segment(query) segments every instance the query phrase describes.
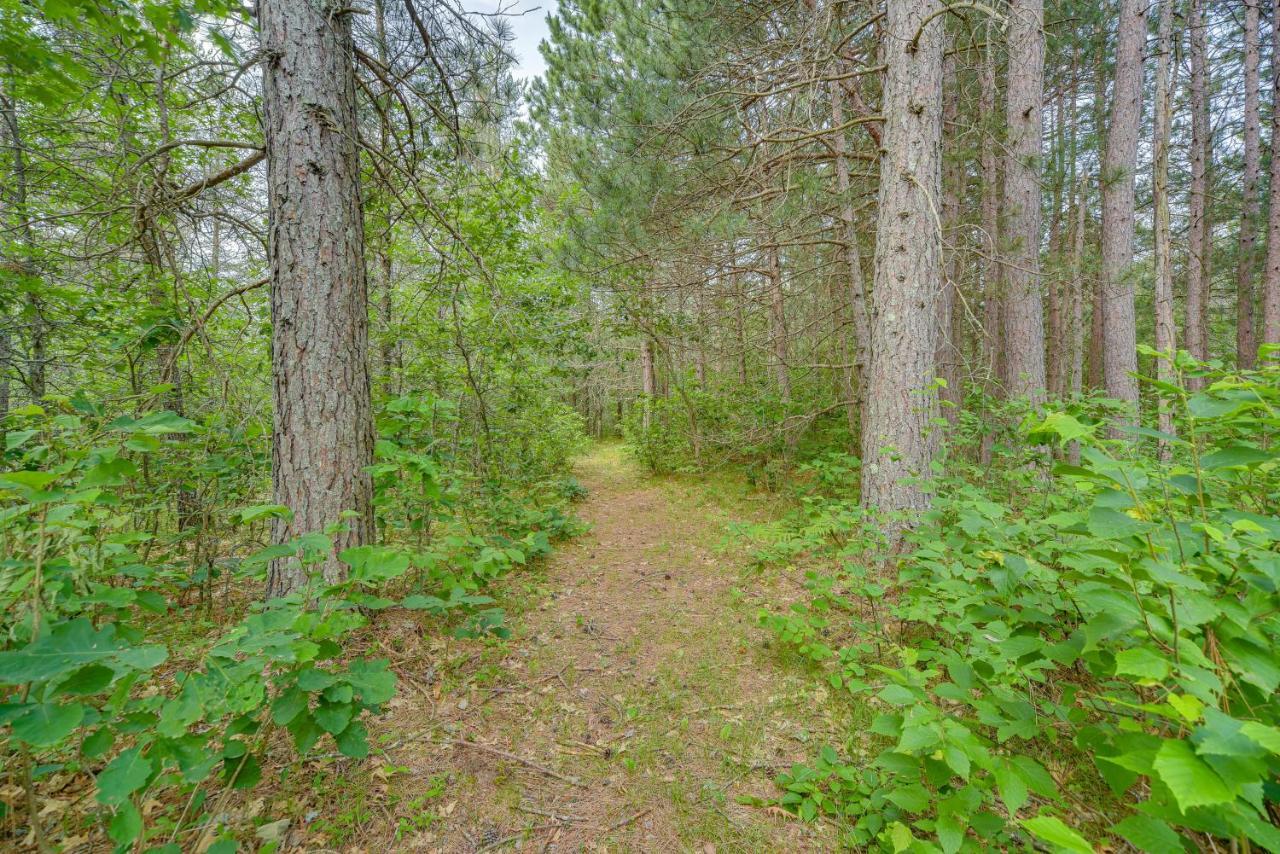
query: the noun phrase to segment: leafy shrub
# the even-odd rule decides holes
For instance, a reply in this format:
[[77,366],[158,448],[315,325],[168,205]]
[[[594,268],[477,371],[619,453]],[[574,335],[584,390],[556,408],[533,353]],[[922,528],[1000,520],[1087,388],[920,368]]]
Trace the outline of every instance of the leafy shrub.
[[[869,756],[858,734],[779,778],[785,805],[807,819],[826,814],[846,828],[846,842],[895,850],[980,850],[1038,843],[1056,850],[1092,851],[1090,840],[1122,840],[1144,852],[1182,851],[1208,836],[1280,851],[1276,819],[1280,793],[1280,577],[1279,460],[1272,447],[1280,398],[1280,369],[1269,367],[1246,375],[1213,374],[1201,393],[1162,385],[1182,415],[1179,438],[1136,427],[1120,440],[1107,439],[1101,421],[1060,409],[1023,424],[1029,445],[1078,443],[1080,462],[1056,464],[1051,479],[1021,465],[1018,492],[1003,491],[1001,481],[942,478],[929,521],[913,534],[914,551],[901,562],[889,591],[859,551],[874,544],[874,532],[847,502],[814,502],[793,530],[796,542],[838,569],[810,573],[811,601],[786,614],[761,615],[778,636],[823,668],[829,683],[878,711],[869,726],[875,746]],[[1170,461],[1133,452],[1139,441],[1163,442],[1172,452]]]

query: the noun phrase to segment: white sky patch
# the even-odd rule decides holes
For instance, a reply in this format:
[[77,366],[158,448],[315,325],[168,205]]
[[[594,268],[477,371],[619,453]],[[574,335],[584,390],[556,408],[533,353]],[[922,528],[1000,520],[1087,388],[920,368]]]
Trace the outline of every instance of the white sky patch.
[[514,71],[514,76],[523,80],[539,76],[545,71],[545,64],[538,49],[539,42],[547,36],[548,30],[545,18],[556,10],[556,0],[462,0],[462,7],[468,11],[488,14],[503,13],[515,37],[509,45],[509,50],[517,56],[518,64]]

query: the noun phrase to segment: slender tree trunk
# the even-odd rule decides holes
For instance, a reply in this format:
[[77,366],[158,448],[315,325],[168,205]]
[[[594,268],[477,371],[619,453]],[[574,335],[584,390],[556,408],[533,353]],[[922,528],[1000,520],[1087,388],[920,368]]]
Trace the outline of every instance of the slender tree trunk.
[[[937,335],[937,301],[941,286],[941,240],[934,205],[941,192],[941,118],[943,47],[942,0],[888,0],[884,44],[887,66],[884,89],[884,125],[872,309],[871,357],[868,372],[866,418],[863,433],[862,501],[865,506],[893,514],[924,510],[930,501],[918,478],[928,477],[937,442],[931,423],[937,407],[931,390]],[[894,519],[887,524],[891,545],[897,548],[904,522]]]
[[1237,363],[1242,369],[1252,368],[1256,359],[1257,347],[1254,317],[1254,277],[1256,236],[1259,213],[1258,185],[1260,172],[1260,108],[1259,104],[1260,28],[1260,0],[1244,0],[1244,91],[1245,97],[1243,121],[1244,151],[1243,155],[1241,211],[1239,229],[1239,250],[1237,264]]
[[[999,152],[1001,147],[994,140],[984,140],[981,146],[980,169],[983,178],[980,211],[983,234],[983,295],[984,303],[983,326],[983,359],[989,392],[994,394],[1004,374],[1003,362],[1002,278],[999,254],[1001,244],[1000,223],[1000,210],[1002,187]],[[998,97],[995,63],[992,47],[989,43],[980,66],[980,89],[979,112],[986,117],[994,116]]]
[[[27,195],[28,184],[25,144],[18,115],[16,96],[0,91],[0,102],[11,149],[11,205],[20,245],[17,266],[25,277],[34,277],[38,272],[31,258],[34,240]],[[48,327],[43,300],[36,289],[27,284],[27,303],[31,318],[29,328],[29,349],[27,361],[26,384],[33,400],[40,401],[47,392],[47,347]]]
[[779,249],[776,244],[770,244],[766,250],[767,275],[769,283],[769,303],[771,359],[780,396],[783,401],[790,401],[792,392],[789,363],[789,345],[785,311],[785,301]]
[[[1189,206],[1186,317],[1184,334],[1186,350],[1200,361],[1208,358],[1208,310],[1210,290],[1210,266],[1212,251],[1212,237],[1208,207],[1208,183],[1212,146],[1208,94],[1207,37],[1204,16],[1204,0],[1190,0],[1188,23],[1191,68],[1189,102],[1192,135],[1190,158],[1191,179],[1189,197]],[[1200,379],[1192,376],[1187,383],[1192,389],[1200,387]]]
[[[372,540],[372,484],[367,469],[372,463],[373,438],[368,353],[368,325],[350,9],[332,0],[261,0],[259,18],[263,55],[263,85],[266,136],[274,394],[273,479],[275,501],[293,511],[290,519],[276,519],[272,537],[277,544],[340,524],[333,551],[318,567],[327,582],[339,580],[346,572],[336,553]],[[281,560],[272,565],[267,590],[269,597],[297,591],[307,582],[303,568],[295,560]]]
[[1041,162],[1044,44],[1042,0],[1012,0],[1009,11],[1009,67],[1006,97],[1007,140],[1004,182],[1004,199],[1008,264],[1005,269],[1005,351],[1009,395],[1042,401],[1046,386],[1043,314],[1040,274]]
[[1120,0],[1113,97],[1103,172],[1103,226],[1102,245],[1104,376],[1108,395],[1130,405],[1135,415],[1138,398],[1137,380],[1135,288],[1130,268],[1133,260],[1135,201],[1135,175],[1143,77],[1143,45],[1146,34],[1146,4],[1141,0]]
[[[1160,11],[1154,123],[1153,192],[1153,223],[1155,258],[1155,288],[1154,292],[1156,349],[1166,355],[1156,359],[1157,379],[1169,384],[1175,380],[1172,359],[1176,351],[1176,333],[1173,298],[1173,276],[1169,192],[1169,148],[1172,120],[1171,94],[1176,74],[1173,25],[1175,0],[1164,0]],[[1159,430],[1170,435],[1174,433],[1173,412],[1167,397],[1158,390],[1157,399]],[[1161,457],[1167,459],[1170,451],[1168,442],[1161,440],[1159,444]]]
[[642,421],[643,430],[647,433],[651,427],[652,421],[652,402],[656,394],[655,357],[653,340],[646,333],[641,343]]
[[1070,291],[1070,326],[1066,337],[1069,350],[1068,394],[1074,396],[1082,393],[1084,372],[1084,325],[1085,283],[1083,266],[1086,240],[1087,218],[1087,176],[1082,175],[1075,184],[1074,221],[1072,237]]
[[[961,371],[962,361],[961,338],[963,331],[963,319],[960,312],[961,299],[958,290],[960,259],[958,234],[960,227],[960,194],[964,177],[963,161],[957,156],[944,159],[942,182],[941,219],[943,228],[949,236],[950,246],[944,252],[943,279],[938,304],[938,325],[939,333],[935,372],[944,383],[939,393],[942,415],[953,424],[958,417],[962,400]],[[945,56],[943,73],[944,87],[942,114],[943,138],[947,139],[949,127],[954,134],[959,112],[958,84],[953,58]]]
[[[1088,358],[1090,388],[1100,391],[1105,389],[1104,365],[1105,351],[1103,320],[1103,279],[1100,274],[1092,277],[1090,291],[1090,328]],[[1093,112],[1093,121],[1097,146],[1097,156],[1100,163],[1105,160],[1107,129],[1107,77],[1106,46],[1107,40],[1105,31],[1099,31],[1096,43]],[[1098,179],[1100,197],[1105,177],[1100,172]],[[1101,228],[1098,222],[1097,244],[1101,244]]]
[[1280,0],[1272,0],[1271,103],[1272,109],[1271,158],[1269,178],[1270,200],[1266,264],[1262,302],[1263,307],[1262,344],[1280,344]]
[[836,129],[833,140],[842,232],[841,239],[848,285],[849,308],[853,327],[853,349],[854,364],[850,371],[849,386],[856,389],[857,398],[851,397],[847,409],[852,435],[856,435],[856,421],[860,419],[863,407],[862,392],[864,388],[870,338],[870,326],[865,278],[862,270],[854,208],[850,192],[851,183],[847,154],[847,138],[842,126],[844,122],[844,96],[840,85],[832,83],[830,87],[833,125]]

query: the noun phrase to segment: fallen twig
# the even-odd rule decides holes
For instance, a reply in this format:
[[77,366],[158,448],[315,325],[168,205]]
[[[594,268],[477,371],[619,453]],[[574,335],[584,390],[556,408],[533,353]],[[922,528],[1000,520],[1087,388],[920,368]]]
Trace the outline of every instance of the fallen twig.
[[651,812],[653,808],[646,808],[626,818],[620,820],[604,829],[604,833],[608,833],[633,823]]
[[545,775],[562,781],[579,788],[588,788],[584,783],[571,777],[566,776],[547,767],[509,752],[489,746],[461,739],[455,739],[454,743],[514,761]]

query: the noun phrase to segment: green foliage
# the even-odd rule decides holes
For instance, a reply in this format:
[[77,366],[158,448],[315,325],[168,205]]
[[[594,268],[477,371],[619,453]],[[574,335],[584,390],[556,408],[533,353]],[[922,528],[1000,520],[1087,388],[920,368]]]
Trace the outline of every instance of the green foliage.
[[[831,685],[878,709],[868,741],[853,733],[841,750],[826,747],[816,760],[779,777],[784,804],[806,819],[828,814],[845,827],[848,843],[896,850],[987,850],[1035,841],[1056,851],[1092,851],[1090,840],[1122,839],[1143,851],[1175,851],[1209,835],[1280,851],[1280,836],[1271,817],[1280,798],[1275,782],[1280,771],[1280,565],[1276,554],[1280,465],[1273,450],[1280,369],[1240,375],[1213,373],[1200,393],[1167,386],[1181,414],[1179,438],[1165,438],[1139,427],[1114,440],[1079,406],[1049,411],[1022,422],[1026,447],[1052,443],[1065,453],[1050,475],[1019,457],[1013,465],[988,467],[983,478],[940,477],[933,510],[886,592],[878,565],[858,554],[874,543],[874,531],[846,500],[811,501],[792,529],[790,550],[839,568],[810,572],[811,601],[785,614],[761,615],[777,635],[819,666]],[[1163,439],[1172,451],[1169,461],[1133,451],[1142,441]]]
[[[0,540],[4,570],[0,598],[6,617],[0,655],[0,727],[23,773],[81,772],[94,775],[101,820],[117,846],[160,837],[207,820],[200,811],[142,816],[141,803],[179,792],[202,801],[213,793],[255,786],[262,776],[271,732],[284,731],[300,755],[328,749],[358,759],[370,753],[365,716],[378,712],[396,690],[386,661],[348,656],[345,646],[382,609],[398,607],[451,619],[460,635],[505,634],[504,615],[482,591],[490,581],[549,553],[552,542],[579,530],[555,505],[530,506],[513,495],[481,502],[493,518],[487,537],[464,532],[454,522],[453,511],[475,502],[457,489],[458,476],[432,457],[430,431],[419,428],[432,405],[402,399],[385,408],[380,446],[378,511],[394,545],[366,545],[340,553],[350,572],[340,583],[328,583],[316,572],[305,589],[289,597],[250,603],[239,617],[210,624],[212,631],[192,637],[167,615],[208,567],[199,548],[183,559],[190,533],[161,538],[140,526],[155,505],[144,476],[166,460],[199,459],[216,483],[243,477],[246,487],[229,495],[254,493],[264,485],[192,451],[220,433],[168,412],[111,419],[86,402],[53,416],[33,405],[14,413],[4,444],[8,469],[0,474]],[[227,563],[225,583],[259,589],[271,560],[294,559],[305,567],[318,562],[334,548],[329,537],[317,532]],[[287,509],[257,504],[226,513],[228,530],[256,527]],[[433,537],[425,528],[432,518],[440,528]]]

